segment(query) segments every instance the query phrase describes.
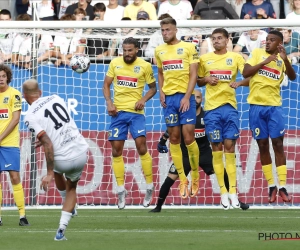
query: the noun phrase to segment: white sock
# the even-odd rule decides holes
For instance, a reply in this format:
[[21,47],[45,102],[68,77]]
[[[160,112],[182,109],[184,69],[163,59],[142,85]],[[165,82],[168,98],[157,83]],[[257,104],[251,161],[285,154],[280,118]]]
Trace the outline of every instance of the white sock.
[[153,189],[154,185],[153,187],[153,183],[149,183],[151,184],[146,184],[146,189]]
[[67,227],[72,215],[73,214],[65,211],[62,211],[60,220],[59,224],[59,228],[63,229],[67,229],[65,228]]
[[59,190],[58,190],[60,194],[61,198],[62,197],[64,203],[66,196],[66,190],[61,190],[63,191]]
[[117,186],[117,191],[118,193],[123,192],[125,188],[124,189],[124,185],[120,185],[122,186]]

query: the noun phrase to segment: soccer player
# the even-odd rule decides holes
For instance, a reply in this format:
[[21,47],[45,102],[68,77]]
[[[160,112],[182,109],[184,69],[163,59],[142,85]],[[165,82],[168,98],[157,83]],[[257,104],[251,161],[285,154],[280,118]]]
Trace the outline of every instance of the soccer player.
[[[28,226],[30,225],[25,215],[25,204],[23,188],[20,177],[20,146],[19,123],[22,105],[22,100],[21,93],[17,90],[9,86],[12,79],[12,70],[7,66],[0,63],[0,178],[3,171],[8,171],[12,186],[14,199],[19,211],[20,218],[19,225],[22,226]],[[0,212],[1,212],[2,196],[2,187],[0,183]],[[0,227],[2,224],[1,213],[0,214]]]
[[[122,210],[125,206],[125,198],[127,194],[124,185],[124,180],[125,168],[122,154],[125,141],[127,138],[129,128],[131,135],[135,141],[136,147],[141,160],[142,167],[146,181],[146,194],[143,203],[143,207],[148,207],[151,201],[153,191],[152,158],[148,152],[146,142],[146,131],[144,111],[145,103],[157,93],[156,84],[151,64],[138,57],[137,54],[139,49],[137,40],[129,36],[123,42],[123,56],[113,59],[110,64],[104,81],[103,92],[106,102],[108,114],[111,116],[111,121],[108,138],[112,147],[112,166],[117,183],[118,201],[118,208]],[[111,100],[110,87],[113,83],[114,95],[114,102]],[[149,89],[146,94],[142,97],[144,86],[148,82]]]
[[76,191],[77,183],[80,178],[83,169],[87,161],[87,157],[88,145],[83,137],[80,133],[74,121],[68,111],[68,109],[63,99],[56,95],[41,97],[41,91],[36,80],[31,79],[23,82],[23,95],[25,99],[30,106],[25,117],[25,123],[29,130],[35,134],[38,140],[38,146],[42,145],[44,149],[47,166],[47,175],[42,178],[41,187],[44,191],[48,191],[48,186],[54,177],[56,185],[59,190],[66,190],[65,199],[63,206],[58,229],[54,239],[57,241],[66,240],[65,235],[66,228],[72,216],[72,213],[76,203]]
[[[204,115],[204,111],[201,106],[202,98],[202,93],[197,90],[194,91],[196,102],[196,114],[197,116],[195,128],[195,139],[197,143],[201,156],[199,160],[199,165],[207,175],[215,174],[214,173],[212,162],[212,151],[209,142],[205,133],[205,126],[203,120]],[[168,175],[160,189],[159,195],[156,206],[151,212],[160,212],[163,204],[168,194],[171,187],[179,176],[172,162]],[[183,158],[183,162],[185,174],[188,175],[191,169],[187,149],[183,141],[181,141],[181,146]],[[157,148],[160,153],[167,153],[168,151],[166,146],[166,142],[169,136],[166,131],[162,137],[159,142]],[[226,171],[224,173],[224,180],[226,188],[229,189],[229,185],[228,178]],[[240,202],[240,205],[243,210],[247,210],[250,205]]]
[[[197,194],[199,187],[199,174],[198,170],[199,150],[194,137],[194,133],[196,120],[196,103],[193,93],[197,78],[197,74],[199,59],[198,54],[194,45],[177,39],[176,34],[177,33],[176,20],[172,18],[165,18],[160,23],[162,36],[165,43],[156,47],[155,52],[155,57],[157,62],[158,72],[158,81],[159,85],[160,101],[163,108],[164,116],[170,139],[170,152],[180,180],[179,190],[182,198],[193,197]],[[188,180],[183,169],[182,156],[182,151],[180,146],[181,138],[181,129],[183,138],[188,150],[189,158],[191,165],[191,177],[192,181],[190,191],[188,189]]]
[[[206,132],[212,147],[213,161],[213,167],[220,187],[221,199],[221,203],[224,209],[228,210],[230,206],[229,199],[231,200],[231,205],[235,208],[239,208],[240,204],[238,200],[236,188],[236,171],[235,148],[235,143],[239,136],[239,120],[235,90],[229,84],[235,81],[238,70],[242,72],[244,65],[244,60],[242,56],[233,52],[227,51],[226,47],[229,40],[229,36],[228,31],[222,28],[217,28],[212,33],[212,40],[215,51],[205,54],[200,57],[200,64],[198,74],[198,86],[206,86],[205,104],[204,108],[206,112],[204,118],[204,122],[206,126]],[[226,167],[226,171],[228,175],[229,183],[229,194],[224,182],[224,171],[223,154],[225,154]]]
[[272,162],[269,150],[269,136],[271,139],[273,148],[275,155],[275,161],[277,173],[279,181],[279,194],[284,202],[288,202],[291,200],[285,187],[287,176],[286,158],[283,147],[283,142],[285,130],[284,116],[282,106],[282,102],[280,94],[280,85],[284,77],[284,73],[292,80],[296,79],[296,74],[287,56],[283,43],[283,36],[280,31],[274,30],[269,32],[267,36],[265,49],[257,49],[253,50],[251,55],[245,65],[243,72],[243,77],[252,77],[249,84],[250,90],[247,100],[250,105],[249,116],[249,124],[254,138],[258,144],[262,169],[269,186],[269,203],[275,202],[278,190],[275,184],[272,172]]

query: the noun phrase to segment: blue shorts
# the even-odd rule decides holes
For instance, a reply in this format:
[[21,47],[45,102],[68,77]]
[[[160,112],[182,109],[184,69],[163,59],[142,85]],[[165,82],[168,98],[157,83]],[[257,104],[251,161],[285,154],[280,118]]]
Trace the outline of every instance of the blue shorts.
[[0,145],[0,172],[5,171],[15,171],[19,172],[20,170],[20,149],[16,147],[1,147]]
[[166,94],[165,98],[165,102],[167,106],[167,107],[163,109],[166,126],[169,127],[178,126],[184,124],[196,124],[196,103],[194,95],[191,95],[190,100],[190,107],[188,111],[184,112],[179,112],[180,105],[180,101],[181,101],[185,94],[181,93],[175,93],[177,94],[167,96]]
[[215,109],[211,110],[205,112],[204,119],[206,133],[208,138],[210,142],[222,142],[226,139],[235,140],[239,138],[239,120],[238,111],[234,107],[229,104],[226,104]]
[[111,118],[111,122],[108,133],[108,139],[109,141],[114,140],[126,140],[128,135],[128,130],[129,128],[131,134],[134,140],[135,138],[142,136],[146,136],[145,116],[142,114],[133,113],[124,111],[119,111],[117,115]]
[[249,123],[253,138],[256,139],[277,138],[285,135],[285,131],[284,115],[282,107],[278,106],[268,106],[254,105],[250,105],[249,114]]

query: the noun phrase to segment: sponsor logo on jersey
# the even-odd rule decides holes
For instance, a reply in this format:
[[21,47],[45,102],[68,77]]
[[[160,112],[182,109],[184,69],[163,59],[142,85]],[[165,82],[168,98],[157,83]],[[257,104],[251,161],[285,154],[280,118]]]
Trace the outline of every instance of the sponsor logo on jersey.
[[179,55],[183,54],[183,48],[178,48],[177,51],[178,56]]
[[224,81],[231,81],[232,79],[232,71],[230,70],[211,70],[210,72],[210,76],[217,77],[219,80]]
[[195,138],[200,138],[205,136],[205,129],[203,128],[201,129],[195,129]]
[[9,116],[8,109],[0,109],[0,119],[4,119],[2,120],[7,119],[9,118]]
[[4,97],[3,102],[3,104],[8,104],[9,100],[9,97]]
[[163,69],[164,71],[173,70],[182,70],[183,68],[183,63],[182,59],[177,59],[179,60],[168,60],[163,62]]
[[232,65],[232,60],[233,62],[232,58],[227,58],[226,60],[226,64],[230,66]]
[[194,53],[196,54],[193,54],[193,60],[198,60],[199,58],[199,57],[198,53]]
[[213,61],[209,61],[208,60],[207,65],[209,65],[213,63],[215,62]]
[[140,66],[135,66],[134,69],[134,73],[139,73],[140,71]]
[[280,71],[277,70],[266,66],[263,66],[260,70],[259,68],[258,75],[265,76],[269,78],[274,80],[278,80],[280,79],[280,75],[281,75]]
[[19,101],[21,100],[21,97],[19,95],[15,95],[15,99]]
[[278,67],[282,67],[282,61],[280,60],[279,59],[276,63]]
[[121,66],[116,66],[116,69],[120,69],[124,67]]
[[201,125],[205,125],[204,120],[205,119],[201,118]]
[[137,85],[138,79],[136,78],[124,76],[117,76],[117,85],[126,87],[131,88],[137,88]]

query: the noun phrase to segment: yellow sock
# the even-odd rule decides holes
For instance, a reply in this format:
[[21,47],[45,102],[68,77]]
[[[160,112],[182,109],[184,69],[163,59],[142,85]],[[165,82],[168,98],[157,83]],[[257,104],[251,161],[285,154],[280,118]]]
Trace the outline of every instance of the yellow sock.
[[152,158],[148,152],[144,155],[140,155],[141,163],[144,174],[146,181],[147,184],[149,184],[153,183],[153,179],[152,164]]
[[2,186],[0,183],[0,219],[1,217],[1,213],[2,199]]
[[221,195],[228,192],[225,185],[224,180],[224,170],[223,155],[223,151],[214,151],[213,153],[212,151],[213,157],[213,165],[214,171],[216,175],[217,180],[220,187],[220,191]]
[[199,173],[198,169],[199,165],[199,160],[200,154],[198,146],[195,140],[194,142],[189,145],[186,145],[186,146],[188,150],[189,157],[189,161],[191,166],[191,175],[192,179],[198,179],[199,177]]
[[113,157],[112,165],[114,173],[116,180],[118,186],[123,186],[124,184],[125,167],[123,159],[123,156],[118,156],[120,157]]
[[235,153],[225,153],[226,170],[228,175],[229,187],[229,193],[231,194],[235,194],[236,192],[236,166]]
[[184,170],[183,165],[182,152],[180,146],[180,144],[174,144],[170,143],[170,151],[172,158],[173,161],[179,176],[180,181],[185,181],[187,179]]
[[21,183],[20,183],[16,185],[12,185],[13,189],[13,193],[14,199],[19,211],[19,215],[21,216],[25,216],[25,206],[24,193],[23,188]]
[[276,168],[277,169],[277,173],[279,181],[280,188],[283,187],[285,187],[287,178],[287,169],[286,165],[283,165]]
[[266,165],[262,166],[262,168],[265,178],[267,181],[269,186],[274,186],[275,184],[273,175],[272,170],[272,164],[268,164],[270,165]]

